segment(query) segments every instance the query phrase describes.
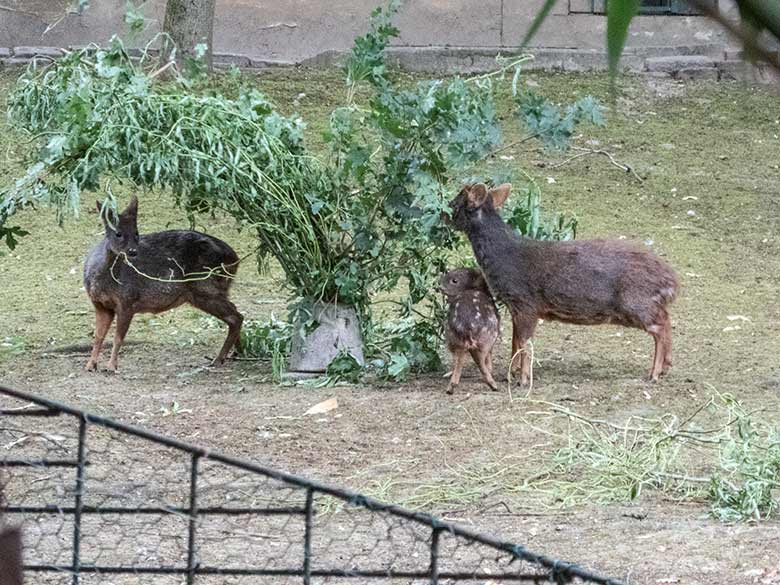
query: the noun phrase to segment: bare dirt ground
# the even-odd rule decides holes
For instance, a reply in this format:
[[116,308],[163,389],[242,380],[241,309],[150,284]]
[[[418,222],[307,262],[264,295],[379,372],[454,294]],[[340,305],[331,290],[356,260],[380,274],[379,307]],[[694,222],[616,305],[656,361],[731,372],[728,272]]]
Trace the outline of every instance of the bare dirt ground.
[[[456,395],[445,396],[442,376],[422,376],[400,386],[381,382],[332,389],[274,385],[268,364],[238,361],[214,370],[203,357],[216,352],[225,332],[189,309],[136,319],[121,357],[119,375],[84,372],[94,318],[80,284],[81,261],[98,232],[93,215],[60,231],[49,217],[30,217],[35,233],[14,252],[0,257],[0,338],[10,339],[0,357],[0,384],[25,390],[214,449],[423,509],[634,584],[737,585],[780,583],[780,524],[775,520],[727,525],[710,517],[704,500],[680,501],[661,492],[647,491],[631,504],[589,504],[566,508],[541,506],[537,497],[486,477],[510,468],[518,478],[531,476],[559,443],[543,431],[562,431],[566,426],[537,414],[548,402],[620,425],[630,416],[689,415],[716,391],[735,395],[748,409],[763,408],[766,420],[780,420],[780,301],[780,214],[776,197],[780,183],[777,97],[766,91],[725,84],[685,86],[666,98],[636,79],[627,83],[605,129],[594,131],[595,138],[633,164],[646,181],[640,186],[601,159],[580,160],[554,170],[532,166],[553,156],[525,146],[507,152],[545,184],[545,207],[574,210],[581,218],[582,237],[609,236],[648,241],[678,269],[683,287],[673,311],[675,362],[671,375],[655,385],[644,381],[651,359],[652,341],[643,333],[609,327],[590,328],[544,323],[537,329],[535,384],[528,401],[518,387],[490,393],[470,368]],[[317,128],[338,79],[298,71],[258,81],[280,103],[305,90],[313,104],[301,108]],[[233,295],[249,319],[284,314],[285,296],[277,282],[258,275],[247,261]],[[535,76],[542,88],[563,99],[591,92],[605,96],[607,81],[603,77]],[[147,213],[142,201],[139,223],[147,231],[183,220],[160,201],[148,200]],[[249,251],[252,242],[234,232],[228,221],[217,218],[207,229]],[[303,416],[306,409],[334,396],[339,408],[321,415]],[[496,360],[499,376],[506,372],[508,330]],[[712,462],[691,462],[695,471]],[[15,167],[6,163],[5,174],[12,177]]]

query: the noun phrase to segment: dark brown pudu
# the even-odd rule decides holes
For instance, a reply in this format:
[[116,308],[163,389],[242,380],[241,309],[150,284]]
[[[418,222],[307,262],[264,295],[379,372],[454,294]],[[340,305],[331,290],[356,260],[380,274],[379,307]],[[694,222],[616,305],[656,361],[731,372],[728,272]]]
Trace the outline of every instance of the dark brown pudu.
[[677,295],[678,283],[674,270],[665,262],[650,252],[625,242],[604,240],[558,242],[540,241],[519,237],[500,217],[498,211],[509,195],[511,185],[503,184],[489,191],[484,184],[466,185],[450,203],[454,225],[467,233],[476,258],[495,297],[508,306],[513,322],[512,368],[519,358],[522,384],[529,383],[531,365],[526,346],[540,318],[579,324],[614,324],[643,329],[655,339],[655,353],[649,377],[654,381],[671,367],[671,323],[667,308]]
[[160,313],[186,303],[220,319],[228,325],[228,335],[214,363],[222,363],[239,340],[243,317],[228,298],[229,290],[238,268],[239,258],[231,247],[219,239],[196,231],[180,230],[163,231],[139,236],[137,226],[137,198],[133,197],[127,209],[117,216],[108,211],[102,217],[105,229],[105,238],[90,253],[85,263],[84,286],[96,310],[96,330],[92,354],[86,366],[87,370],[95,370],[104,338],[115,316],[117,321],[113,347],[107,369],[114,372],[117,367],[117,356],[134,315],[138,313]]
[[499,334],[499,315],[486,283],[481,273],[475,269],[462,268],[447,272],[440,278],[440,290],[448,297],[449,309],[446,333],[447,346],[453,355],[453,369],[447,393],[452,394],[459,383],[465,356],[468,351],[482,374],[485,381],[492,390],[499,390],[492,376],[492,351]]

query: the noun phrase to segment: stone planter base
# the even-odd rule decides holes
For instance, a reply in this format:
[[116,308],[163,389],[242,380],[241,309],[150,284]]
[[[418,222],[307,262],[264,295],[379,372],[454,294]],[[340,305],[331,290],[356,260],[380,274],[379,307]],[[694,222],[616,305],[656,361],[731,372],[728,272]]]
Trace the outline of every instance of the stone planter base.
[[[293,375],[303,373],[324,373],[331,362],[341,351],[348,351],[361,366],[365,364],[359,318],[353,307],[345,305],[318,303],[313,303],[303,308],[304,312],[309,310],[317,326],[303,339],[297,334],[293,335],[289,367],[289,373]],[[296,324],[294,328],[299,329],[300,324]]]

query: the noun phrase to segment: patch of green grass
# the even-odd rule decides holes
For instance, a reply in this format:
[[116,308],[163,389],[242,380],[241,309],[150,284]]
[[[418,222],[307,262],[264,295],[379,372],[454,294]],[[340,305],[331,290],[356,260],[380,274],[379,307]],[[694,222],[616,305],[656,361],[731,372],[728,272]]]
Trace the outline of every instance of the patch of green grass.
[[27,348],[27,343],[23,338],[17,337],[5,337],[0,339],[0,356],[15,356],[23,354]]

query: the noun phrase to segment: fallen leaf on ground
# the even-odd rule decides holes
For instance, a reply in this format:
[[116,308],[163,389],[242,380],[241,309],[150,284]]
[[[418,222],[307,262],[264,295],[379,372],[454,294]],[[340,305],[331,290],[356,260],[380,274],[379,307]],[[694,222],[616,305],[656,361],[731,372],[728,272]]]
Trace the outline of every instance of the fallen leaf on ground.
[[312,407],[304,413],[304,416],[319,414],[325,413],[338,408],[338,403],[337,398],[333,397],[319,403]]

